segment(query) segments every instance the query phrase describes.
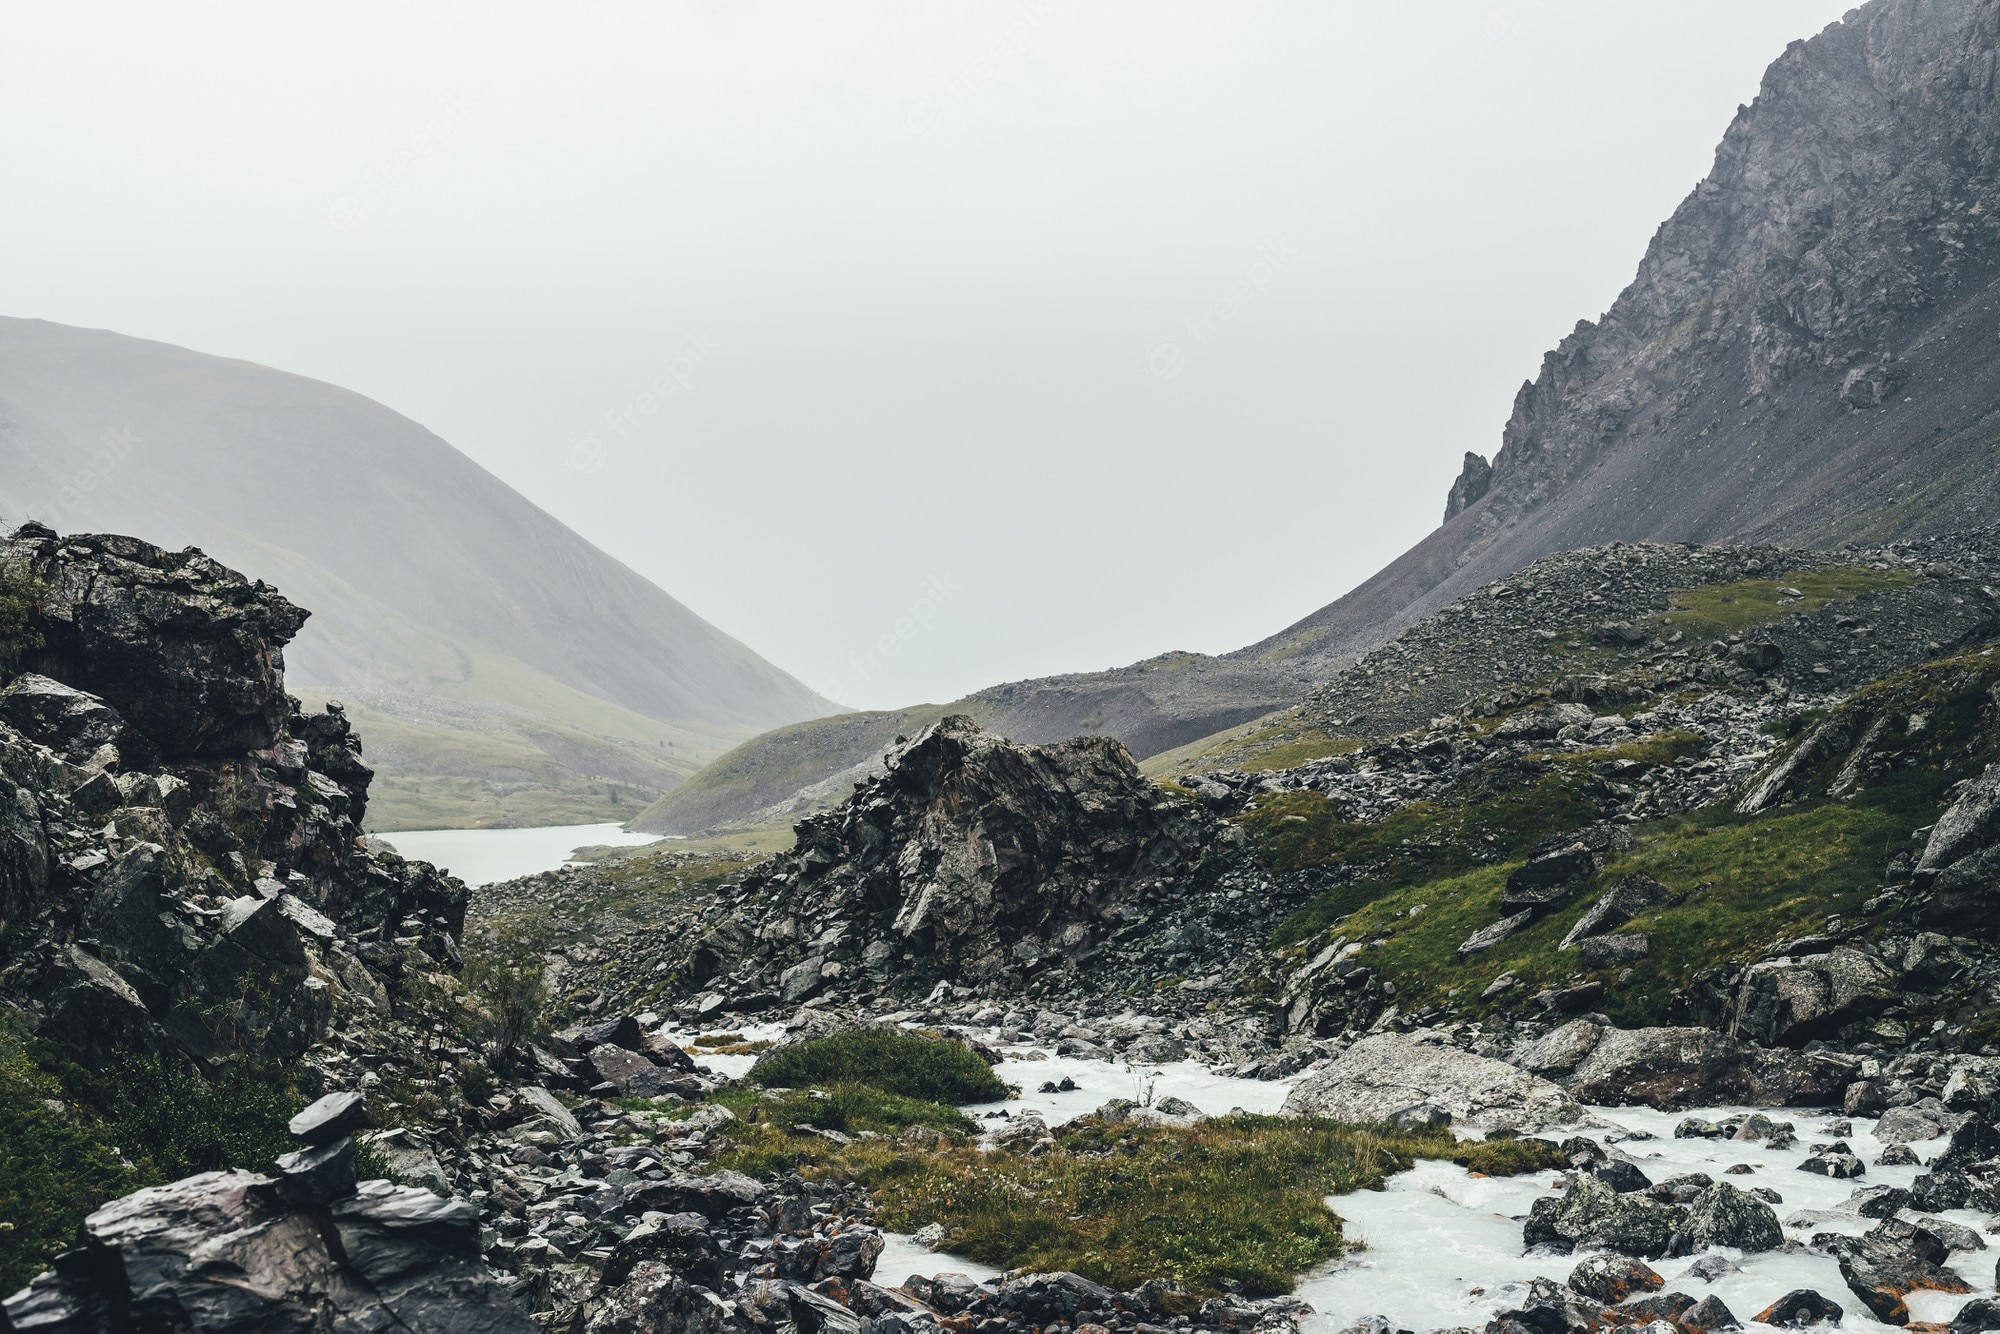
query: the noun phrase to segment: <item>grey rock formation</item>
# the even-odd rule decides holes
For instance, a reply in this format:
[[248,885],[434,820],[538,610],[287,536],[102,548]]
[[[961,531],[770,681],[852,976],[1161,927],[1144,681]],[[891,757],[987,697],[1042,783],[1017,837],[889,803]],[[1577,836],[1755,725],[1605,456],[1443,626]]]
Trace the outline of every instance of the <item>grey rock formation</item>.
[[800,824],[795,852],[765,865],[743,883],[739,907],[714,927],[697,951],[692,969],[695,982],[734,971],[736,988],[768,984],[792,1002],[870,978],[930,976],[1006,987],[1063,967],[1074,969],[1100,951],[1112,924],[1197,862],[1216,831],[1210,818],[1144,780],[1121,745],[1106,738],[1085,738],[1046,747],[1015,746],[954,715],[922,734],[893,756],[885,775],[862,788],[841,808]]
[[169,553],[125,537],[62,538],[30,526],[0,544],[0,558],[27,565],[48,589],[37,668],[0,692],[0,858],[0,995],[60,1050],[91,1066],[133,1052],[178,1052],[205,1066],[242,1055],[275,1062],[299,1057],[323,1032],[337,1000],[376,993],[404,957],[450,961],[463,925],[465,886],[361,839],[371,774],[342,712],[302,713],[284,692],[282,648],[306,613],[197,552]]
[[1884,1323],[1899,1325],[1910,1321],[1906,1297],[1915,1291],[1967,1292],[1971,1289],[1962,1277],[1945,1267],[1950,1252],[1940,1238],[1925,1229],[1899,1219],[1887,1219],[1861,1238],[1841,1238],[1837,1243],[1842,1275],[1851,1291]]
[[1490,1130],[1538,1131],[1583,1119],[1583,1109],[1558,1086],[1502,1062],[1463,1051],[1443,1042],[1384,1032],[1364,1038],[1294,1087],[1283,1105],[1286,1114],[1318,1116],[1352,1122],[1383,1122],[1407,1107],[1425,1103],[1448,1110],[1454,1124]]
[[1983,352],[1994,335],[1989,289],[1999,242],[1989,215],[2000,181],[2000,106],[1993,95],[1994,15],[1976,0],[1875,0],[1777,59],[1723,138],[1711,171],[1655,235],[1632,283],[1601,319],[1580,321],[1518,395],[1482,499],[1454,510],[1444,527],[1350,594],[1249,652],[1264,653],[1307,640],[1329,652],[1355,651],[1547,553],[1618,539],[1702,540],[1749,538],[1829,545],[1844,538],[1935,532],[1983,521],[2000,500],[1978,420],[2000,393],[2000,376]]
[[1852,1078],[1854,1064],[1822,1055],[1761,1047],[1700,1026],[1618,1029],[1590,1019],[1577,1019],[1516,1050],[1509,1059],[1518,1067],[1558,1083],[1581,1103],[1605,1105],[1643,1105],[1672,1109],[1724,1102],[1786,1106],[1820,1106],[1835,1098]]
[[1896,999],[1896,973],[1877,958],[1855,949],[1843,947],[1810,957],[1768,960],[1752,965],[1744,975],[1736,1005],[1735,1036],[1767,1044],[1798,1045],[1854,1019],[1875,1013]]
[[1635,1196],[1621,1195],[1593,1176],[1580,1176],[1561,1195],[1536,1199],[1524,1228],[1523,1243],[1530,1247],[1555,1243],[1579,1249],[1599,1248],[1630,1256],[1650,1258],[1667,1255],[1675,1235],[1685,1229],[1688,1213],[1684,1207],[1658,1204]]
[[1454,483],[1448,496],[1444,519],[1447,523],[1482,499],[1490,488],[1492,479],[1492,465],[1481,455],[1468,451],[1464,456],[1461,473]]

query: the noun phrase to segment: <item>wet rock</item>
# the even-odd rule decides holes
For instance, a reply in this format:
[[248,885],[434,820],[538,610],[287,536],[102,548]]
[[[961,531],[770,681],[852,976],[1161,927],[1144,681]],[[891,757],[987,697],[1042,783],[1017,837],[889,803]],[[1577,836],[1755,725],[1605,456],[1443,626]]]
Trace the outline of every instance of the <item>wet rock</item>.
[[1948,1326],[1952,1334],[1985,1334],[1989,1331],[2000,1330],[2000,1299],[1990,1298],[1976,1298],[1961,1307]]
[[1377,1122],[1418,1103],[1430,1103],[1449,1112],[1455,1124],[1485,1129],[1541,1130],[1581,1119],[1582,1109],[1558,1087],[1498,1060],[1477,1056],[1446,1044],[1391,1032],[1367,1036],[1336,1057],[1328,1066],[1297,1084],[1284,1102],[1285,1114],[1320,1116],[1354,1122]]
[[1778,1218],[1770,1206],[1725,1183],[1717,1182],[1690,1201],[1684,1231],[1696,1247],[1734,1247],[1750,1253],[1779,1249],[1785,1242]]
[[1884,1323],[1907,1324],[1910,1317],[1905,1297],[1920,1289],[1962,1294],[1971,1290],[1961,1277],[1944,1267],[1949,1251],[1937,1235],[1897,1218],[1878,1223],[1870,1232],[1843,1245],[1839,1258],[1842,1275],[1852,1292]]
[[1616,1028],[1593,1019],[1577,1019],[1514,1051],[1509,1060],[1522,1068],[1558,1082],[1581,1103],[1605,1105],[1639,1104],[1664,1109],[1729,1102],[1769,1105],[1821,1105],[1836,1097],[1852,1073],[1853,1064],[1826,1055],[1760,1047],[1701,1027]]
[[1651,1189],[1653,1183],[1636,1163],[1623,1159],[1610,1159],[1592,1166],[1588,1171],[1620,1194]]
[[1797,1289],[1786,1294],[1754,1317],[1760,1323],[1785,1328],[1804,1328],[1822,1324],[1839,1325],[1844,1316],[1844,1307],[1811,1289]]
[[175,553],[129,538],[110,536],[59,537],[26,526],[0,545],[0,556],[29,568],[48,588],[40,613],[45,645],[30,664],[33,670],[102,698],[166,756],[231,756],[272,746],[291,711],[282,680],[282,648],[303,626],[307,614],[261,582],[253,583],[193,549]]
[[1924,1142],[1946,1134],[1946,1126],[1928,1114],[1914,1107],[1892,1108],[1882,1114],[1874,1129],[1874,1136],[1886,1146]]
[[1703,1299],[1681,1315],[1677,1323],[1686,1334],[1717,1334],[1722,1330],[1741,1329],[1741,1323],[1718,1297],[1712,1295]]
[[1621,1195],[1594,1177],[1579,1177],[1563,1195],[1536,1200],[1524,1229],[1524,1245],[1531,1246],[1561,1242],[1577,1248],[1600,1248],[1649,1259],[1667,1254],[1675,1234],[1684,1230],[1687,1213],[1681,1207],[1661,1205],[1633,1196]]
[[1865,1164],[1842,1143],[1814,1153],[1798,1165],[1798,1170],[1835,1179],[1851,1179],[1865,1175]]
[[1661,1290],[1665,1282],[1661,1275],[1639,1260],[1624,1256],[1605,1255],[1591,1258],[1576,1266],[1568,1278],[1568,1286],[1581,1295],[1607,1305],[1616,1305],[1636,1296]]

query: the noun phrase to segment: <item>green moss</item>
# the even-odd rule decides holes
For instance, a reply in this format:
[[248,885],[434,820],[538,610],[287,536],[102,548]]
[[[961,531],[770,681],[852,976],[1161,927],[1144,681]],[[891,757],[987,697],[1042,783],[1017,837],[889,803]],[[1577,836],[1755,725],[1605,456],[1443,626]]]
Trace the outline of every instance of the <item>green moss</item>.
[[45,1267],[55,1254],[72,1244],[81,1219],[104,1202],[137,1187],[141,1174],[115,1154],[95,1116],[70,1104],[61,1085],[17,1051],[0,1058],[0,1292],[14,1292]]
[[1314,760],[1351,753],[1361,746],[1358,740],[1334,736],[1318,727],[1301,722],[1295,712],[1274,715],[1235,727],[1146,759],[1141,765],[1142,772],[1164,784],[1203,771],[1227,769],[1249,772],[1268,772],[1297,767]]
[[922,1037],[889,1029],[860,1029],[772,1049],[761,1058],[748,1076],[750,1082],[763,1087],[862,1085],[901,1097],[954,1105],[998,1101],[1008,1096],[1007,1086],[979,1055],[963,1043]]
[[1351,868],[1362,873],[1307,904],[1281,924],[1273,940],[1279,946],[1299,941],[1394,891],[1514,856],[1555,833],[1598,819],[1601,780],[1577,767],[1531,763],[1476,779],[1448,799],[1412,803],[1375,825],[1344,820],[1326,798],[1315,793],[1284,793],[1263,797],[1240,820],[1261,863],[1279,873],[1319,866]]
[[1178,1280],[1203,1297],[1234,1289],[1256,1296],[1288,1292],[1297,1276],[1342,1253],[1341,1223],[1325,1197],[1380,1186],[1419,1158],[1448,1159],[1494,1176],[1554,1166],[1558,1154],[1546,1141],[1460,1144],[1448,1134],[1414,1136],[1314,1119],[1236,1115],[1181,1130],[1085,1120],[1056,1130],[1054,1148],[1033,1155],[950,1144],[927,1149],[877,1142],[838,1147],[768,1127],[744,1127],[744,1138],[768,1141],[748,1151],[763,1154],[784,1139],[801,1146],[794,1164],[813,1176],[861,1182],[870,1189],[884,1225],[905,1232],[940,1223],[950,1251],[992,1265],[1033,1270],[1071,1270],[1115,1287],[1129,1288],[1153,1279]]
[[[1387,941],[1360,960],[1397,986],[1398,1001],[1408,1013],[1434,1002],[1473,1015],[1519,1003],[1520,996],[1597,977],[1611,985],[1599,1008],[1621,1024],[1634,1026],[1667,1022],[1691,978],[1707,967],[1754,958],[1774,941],[1818,930],[1830,915],[1853,915],[1880,882],[1880,870],[1893,850],[1907,845],[1911,817],[1878,805],[1823,802],[1750,819],[1686,819],[1645,831],[1633,851],[1612,858],[1593,885],[1584,887],[1561,909],[1469,961],[1459,963],[1455,951],[1467,937],[1503,916],[1499,898],[1515,862],[1398,889],[1363,906],[1338,927],[1350,939]],[[1622,930],[1649,935],[1652,948],[1624,980],[1588,971],[1576,951],[1558,951],[1559,942],[1605,887],[1623,875],[1643,872],[1673,891],[1675,901],[1644,914]],[[1490,1002],[1477,999],[1490,982],[1511,971],[1520,985]]]
[[[1801,573],[1789,579],[1771,580],[1755,579],[1694,587],[1673,596],[1670,609],[1649,622],[1667,637],[1679,630],[1694,638],[1718,638],[1773,622],[1795,612],[1814,612],[1834,603],[1911,584],[1916,577],[1907,571],[1848,568]],[[1785,589],[1793,589],[1804,596],[1792,597]]]
[[7,1039],[0,1047],[0,1292],[16,1290],[72,1242],[85,1215],[118,1195],[203,1171],[234,1167],[263,1169],[292,1146],[285,1124],[305,1101],[284,1071],[238,1071],[207,1082],[191,1070],[151,1057],[130,1059],[96,1073],[69,1066]]

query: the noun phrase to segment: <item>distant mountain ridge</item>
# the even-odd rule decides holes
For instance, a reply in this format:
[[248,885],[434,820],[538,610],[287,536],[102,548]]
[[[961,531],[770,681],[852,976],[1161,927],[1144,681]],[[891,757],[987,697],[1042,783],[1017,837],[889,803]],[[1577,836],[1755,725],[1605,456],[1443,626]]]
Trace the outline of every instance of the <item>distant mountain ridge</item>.
[[388,828],[402,819],[535,821],[626,816],[733,743],[762,730],[838,709],[595,547],[420,425],[354,392],[269,368],[113,333],[21,319],[0,319],[0,517],[36,517],[65,529],[128,532],[168,546],[193,545],[281,587],[315,614],[287,655],[292,682],[306,696],[343,696],[369,729],[372,759],[385,769],[377,805]]
[[[1746,542],[1818,547],[1880,542],[1982,526],[2000,511],[2000,287],[2000,10],[1991,0],[1873,0],[1810,40],[1793,43],[1765,74],[1758,97],[1728,127],[1711,170],[1652,239],[1633,281],[1599,322],[1581,321],[1518,394],[1494,459],[1468,453],[1439,529],[1343,597],[1257,644],[1221,657],[1176,653],[1110,672],[1082,673],[993,687],[950,706],[1019,741],[1044,742],[1096,730],[1118,737],[1145,759],[1297,703],[1314,684],[1451,603],[1550,554],[1618,541]],[[645,818],[662,829],[679,817],[671,795]],[[830,772],[866,764],[870,755],[829,754]],[[758,748],[754,742],[729,758],[739,769]]]

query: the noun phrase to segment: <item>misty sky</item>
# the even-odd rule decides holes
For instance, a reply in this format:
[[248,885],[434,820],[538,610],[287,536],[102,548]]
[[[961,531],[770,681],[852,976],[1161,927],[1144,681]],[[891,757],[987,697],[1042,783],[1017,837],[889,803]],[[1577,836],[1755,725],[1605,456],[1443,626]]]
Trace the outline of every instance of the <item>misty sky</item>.
[[1435,526],[1463,451],[1493,452],[1515,389],[1578,318],[1597,316],[1630,277],[1653,230],[1706,171],[1724,127],[1786,43],[1835,21],[1847,5],[1816,0],[1524,0],[1520,3],[723,3],[516,5],[13,5],[0,12],[0,313],[120,330],[308,374],[366,393],[424,423],[612,553],[828,696],[860,707],[941,700],[1005,679],[1123,664],[1170,648],[1223,652],[1264,637],[1334,598]]

